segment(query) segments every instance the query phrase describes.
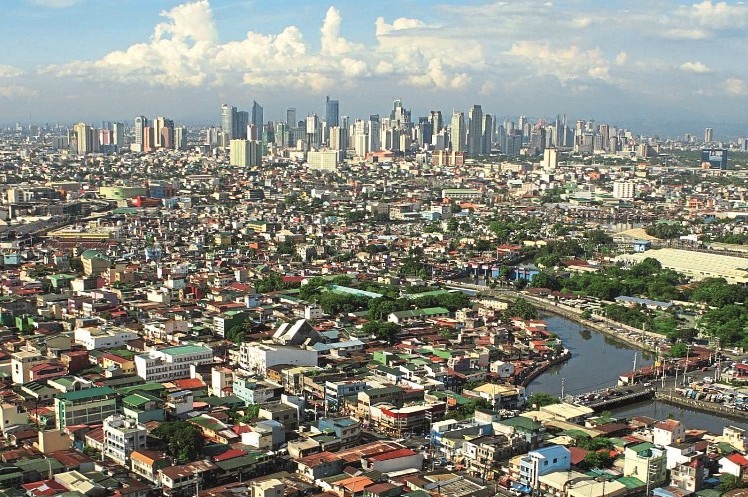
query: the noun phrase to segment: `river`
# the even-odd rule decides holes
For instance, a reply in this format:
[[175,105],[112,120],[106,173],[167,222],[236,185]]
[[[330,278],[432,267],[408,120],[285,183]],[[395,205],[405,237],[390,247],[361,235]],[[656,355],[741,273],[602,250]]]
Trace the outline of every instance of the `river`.
[[[637,359],[637,367],[651,364],[654,358],[651,354],[636,349],[605,334],[582,328],[579,324],[554,315],[544,316],[548,324],[548,330],[557,334],[572,354],[569,361],[552,368],[531,382],[527,388],[527,396],[538,391],[560,396],[563,379],[565,395],[574,395],[615,385],[619,376],[632,370],[635,354]],[[648,401],[613,410],[613,414],[622,417],[641,415],[662,419],[673,417],[682,421],[688,429],[704,429],[721,434],[724,425],[732,425],[748,430],[748,423],[730,420],[713,415],[685,409],[658,401]]]

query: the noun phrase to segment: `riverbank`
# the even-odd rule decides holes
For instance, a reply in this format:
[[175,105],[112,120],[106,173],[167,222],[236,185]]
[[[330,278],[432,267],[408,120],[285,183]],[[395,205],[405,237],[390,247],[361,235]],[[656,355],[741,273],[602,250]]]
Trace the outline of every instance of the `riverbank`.
[[[516,298],[522,298],[526,300],[542,310],[559,316],[579,324],[584,327],[592,329],[603,334],[635,348],[652,353],[657,353],[656,347],[651,346],[641,341],[628,336],[625,332],[638,334],[643,337],[664,339],[661,335],[654,334],[649,332],[618,323],[614,321],[607,320],[608,322],[593,321],[582,317],[582,311],[578,309],[560,304],[549,302],[548,300],[529,295],[514,292],[512,296]],[[617,332],[610,327],[615,326],[624,331],[622,332]]]
[[729,408],[719,404],[689,398],[672,394],[666,391],[655,391],[655,398],[666,403],[695,410],[733,419],[743,421],[748,421],[748,412]]
[[571,358],[571,352],[566,348],[563,353],[558,357],[547,362],[535,369],[526,377],[522,379],[519,383],[519,385],[526,388],[532,381],[544,373],[550,368],[563,363],[567,361]]

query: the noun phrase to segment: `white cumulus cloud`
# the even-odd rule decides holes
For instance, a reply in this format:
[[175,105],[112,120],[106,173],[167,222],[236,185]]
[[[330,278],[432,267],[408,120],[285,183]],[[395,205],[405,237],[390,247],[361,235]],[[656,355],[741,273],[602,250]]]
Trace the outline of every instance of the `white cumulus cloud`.
[[742,96],[748,94],[748,87],[746,84],[746,82],[738,78],[733,77],[727,79],[724,83],[724,88],[726,92],[730,95],[735,96]]
[[713,72],[713,70],[701,62],[697,61],[695,62],[686,62],[680,65],[680,70],[686,72],[698,74],[708,74]]
[[340,30],[342,22],[342,18],[338,9],[334,7],[330,7],[327,12],[321,28],[321,53],[324,55],[338,56],[347,54],[361,47],[340,36]]
[[611,81],[609,70],[610,65],[599,49],[582,50],[574,44],[568,47],[556,48],[547,43],[529,40],[522,40],[513,44],[505,54],[524,59],[524,63],[535,68],[541,74],[555,76],[562,83],[572,80],[586,77],[606,81]]
[[26,72],[21,69],[10,65],[0,64],[0,78],[5,78],[16,77],[24,75]]

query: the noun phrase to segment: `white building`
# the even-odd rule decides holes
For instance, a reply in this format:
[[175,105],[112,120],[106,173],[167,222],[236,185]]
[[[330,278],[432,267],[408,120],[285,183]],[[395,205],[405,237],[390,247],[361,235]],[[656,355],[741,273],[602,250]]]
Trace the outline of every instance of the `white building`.
[[137,332],[120,327],[105,328],[91,327],[86,328],[77,328],[74,333],[75,343],[82,345],[89,350],[107,349],[124,346],[128,342],[138,338]]
[[314,350],[308,350],[296,347],[272,345],[259,343],[242,343],[240,347],[240,356],[239,363],[241,367],[254,373],[266,374],[267,368],[273,366],[281,364],[304,366],[316,366],[318,362],[318,352]]
[[337,170],[340,155],[338,151],[334,150],[324,150],[320,151],[310,151],[307,155],[307,162],[310,169],[317,170],[322,170],[333,171]]
[[31,368],[36,365],[48,361],[44,357],[35,352],[27,351],[20,351],[12,354],[11,359],[11,377],[14,384],[21,385],[30,381],[29,373]]
[[210,364],[213,360],[213,353],[212,348],[193,345],[184,345],[182,346],[169,347],[158,350],[153,350],[146,354],[137,355],[134,359],[137,375],[146,380],[161,382],[190,377],[190,365]]
[[251,484],[251,497],[284,497],[285,485],[281,480],[275,479],[268,479],[261,481],[253,481]]
[[138,424],[136,420],[122,415],[114,415],[106,418],[103,423],[104,439],[104,455],[121,465],[129,466],[130,454],[135,450],[146,448],[146,441],[147,431],[145,426]]
[[613,184],[613,194],[614,198],[621,199],[633,199],[636,195],[636,184],[632,181],[615,181]]

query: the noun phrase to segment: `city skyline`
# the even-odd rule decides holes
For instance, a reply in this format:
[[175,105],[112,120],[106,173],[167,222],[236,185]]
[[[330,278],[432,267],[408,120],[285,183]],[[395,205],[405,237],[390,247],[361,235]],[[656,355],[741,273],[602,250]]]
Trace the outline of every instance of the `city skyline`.
[[288,107],[297,107],[299,118],[314,112],[324,116],[326,94],[340,101],[340,115],[363,116],[389,106],[394,98],[402,98],[416,115],[427,115],[430,109],[467,111],[473,103],[498,116],[523,114],[548,117],[558,114],[616,122],[645,131],[675,134],[713,125],[719,135],[742,135],[740,111],[748,100],[747,69],[733,64],[747,36],[743,29],[748,23],[748,5],[736,2],[610,2],[603,11],[586,8],[584,2],[461,3],[379,2],[274,3],[272,9],[260,2],[211,1],[101,4],[83,0],[12,1],[0,23],[6,44],[14,47],[0,61],[0,122],[88,121],[128,117],[136,113],[164,114],[186,123],[216,123],[216,107],[225,102],[247,108],[255,100],[265,107],[265,120],[282,120]]

